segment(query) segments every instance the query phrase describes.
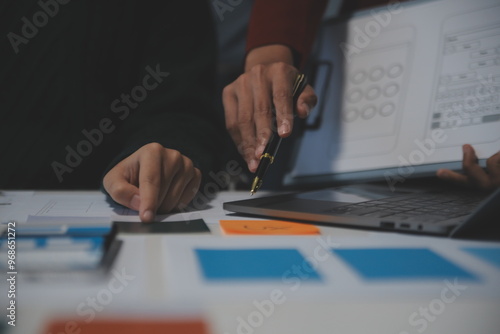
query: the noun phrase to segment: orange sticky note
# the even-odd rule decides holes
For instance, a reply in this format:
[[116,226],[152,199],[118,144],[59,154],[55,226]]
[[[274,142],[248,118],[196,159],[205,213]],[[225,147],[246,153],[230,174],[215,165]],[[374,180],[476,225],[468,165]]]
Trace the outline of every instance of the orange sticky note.
[[319,228],[313,225],[292,222],[273,220],[220,220],[220,224],[222,229],[225,234],[230,234],[262,235],[311,235],[320,234]]
[[81,321],[55,321],[50,324],[42,334],[76,333],[89,334],[107,334],[111,333],[130,334],[144,333],[153,334],[175,333],[178,334],[208,334],[208,328],[202,320],[149,320],[142,319],[138,320],[122,319],[110,319],[108,320],[95,320],[88,323]]

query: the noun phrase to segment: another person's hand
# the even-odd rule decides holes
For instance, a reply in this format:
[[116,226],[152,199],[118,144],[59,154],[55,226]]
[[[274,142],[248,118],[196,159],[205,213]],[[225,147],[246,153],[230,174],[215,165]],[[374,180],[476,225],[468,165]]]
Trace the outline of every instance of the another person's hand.
[[478,159],[472,146],[466,143],[463,147],[463,174],[458,173],[447,169],[441,169],[437,171],[437,176],[443,179],[451,181],[460,184],[478,187],[484,189],[492,189],[496,187],[500,187],[500,152],[498,152],[486,160],[486,170],[481,167],[478,163]]
[[151,143],[144,146],[120,162],[107,173],[103,180],[104,187],[108,193],[116,202],[138,211],[142,222],[152,222],[156,212],[165,213],[185,207],[195,196],[201,183],[201,171],[194,167],[192,161],[175,150],[166,148],[157,143]]
[[[273,45],[255,49],[250,52],[246,59],[245,72],[236,80],[224,88],[223,95],[223,102],[225,111],[226,127],[240,153],[245,160],[251,172],[256,172],[260,156],[264,150],[274,128],[281,137],[286,137],[290,135],[292,130],[294,114],[294,106],[292,106],[292,91],[294,82],[299,71],[292,65],[293,61],[290,50],[286,47],[281,45]],[[313,89],[308,85],[299,97],[296,106],[296,115],[302,118],[306,117],[317,102],[317,98]],[[277,116],[273,116],[273,105]],[[274,126],[274,117],[277,121]]]

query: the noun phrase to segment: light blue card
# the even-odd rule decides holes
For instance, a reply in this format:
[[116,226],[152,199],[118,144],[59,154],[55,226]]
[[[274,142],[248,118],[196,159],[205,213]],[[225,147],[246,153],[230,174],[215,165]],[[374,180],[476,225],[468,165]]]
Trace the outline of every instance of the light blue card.
[[450,261],[431,250],[424,248],[365,248],[361,249],[332,249],[333,253],[337,255],[355,271],[363,279],[367,281],[398,280],[429,280],[456,279],[478,280],[475,275],[461,268]]
[[305,281],[321,281],[321,277],[311,266],[297,249],[195,249],[204,278],[209,281],[254,280],[283,280],[284,277],[288,277],[294,275]]
[[466,247],[461,249],[487,262],[492,265],[495,266],[500,269],[500,248],[486,247]]

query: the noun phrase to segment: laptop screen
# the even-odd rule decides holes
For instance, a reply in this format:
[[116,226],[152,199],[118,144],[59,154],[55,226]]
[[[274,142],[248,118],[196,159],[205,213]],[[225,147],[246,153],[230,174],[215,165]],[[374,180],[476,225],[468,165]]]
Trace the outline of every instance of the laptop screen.
[[384,179],[394,184],[411,177],[434,174],[438,168],[461,169],[462,144],[473,144],[481,163],[500,149],[500,3],[496,0],[436,0],[395,3],[357,13],[346,22],[325,22],[318,40],[318,49],[312,83],[319,98],[318,105],[309,116],[296,146],[292,167],[285,177],[285,184],[310,184],[315,182]]

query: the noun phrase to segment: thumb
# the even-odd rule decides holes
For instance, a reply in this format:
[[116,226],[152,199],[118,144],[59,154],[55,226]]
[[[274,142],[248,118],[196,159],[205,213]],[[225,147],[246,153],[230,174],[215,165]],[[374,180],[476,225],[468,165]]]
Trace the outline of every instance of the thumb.
[[297,115],[301,118],[306,118],[317,103],[318,98],[317,97],[313,88],[309,85],[307,85],[304,89],[304,90],[300,95],[297,101],[296,109],[297,111]]

